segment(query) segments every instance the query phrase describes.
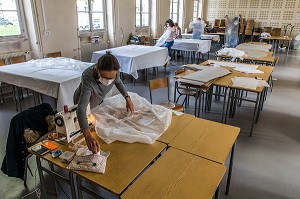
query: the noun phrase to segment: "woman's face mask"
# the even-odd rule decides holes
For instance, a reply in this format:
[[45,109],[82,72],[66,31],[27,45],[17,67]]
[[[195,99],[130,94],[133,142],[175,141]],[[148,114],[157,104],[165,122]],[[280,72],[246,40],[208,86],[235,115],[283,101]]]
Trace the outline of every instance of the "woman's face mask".
[[117,74],[118,71],[99,71],[98,74],[98,78],[97,80],[102,84],[106,86],[108,86],[114,82],[116,78]]
[[108,86],[113,83],[113,81],[116,79],[109,79],[101,77],[101,74],[98,80],[100,83],[106,86]]

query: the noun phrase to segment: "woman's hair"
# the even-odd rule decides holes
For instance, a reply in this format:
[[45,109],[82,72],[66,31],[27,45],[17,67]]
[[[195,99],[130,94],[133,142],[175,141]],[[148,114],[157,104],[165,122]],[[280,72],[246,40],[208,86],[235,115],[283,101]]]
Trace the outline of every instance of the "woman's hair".
[[97,68],[98,70],[109,71],[118,70],[120,69],[120,65],[118,61],[114,55],[112,55],[110,51],[107,51],[106,54],[99,58],[98,62],[97,63]]
[[170,24],[168,25],[171,27],[175,26],[174,25],[174,23],[172,19],[169,19],[165,22]]

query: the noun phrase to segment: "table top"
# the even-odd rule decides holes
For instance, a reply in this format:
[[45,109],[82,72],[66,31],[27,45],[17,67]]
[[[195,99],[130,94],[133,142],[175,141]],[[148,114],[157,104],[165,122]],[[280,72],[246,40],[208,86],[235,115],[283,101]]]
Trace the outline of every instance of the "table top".
[[219,123],[199,118],[195,118],[171,141],[170,146],[190,153],[219,163],[224,164],[227,157],[231,150],[231,149],[235,142],[240,131],[240,128]]
[[251,50],[258,51],[269,52],[271,50],[272,46],[271,44],[267,44],[262,42],[261,43],[257,42],[255,43],[245,43],[239,44],[236,48],[236,49],[241,50]]
[[[263,57],[257,57],[243,56],[243,59],[246,60],[257,61],[264,62],[273,63],[275,59],[273,55],[273,52],[271,52],[257,51],[251,50],[255,52],[256,53],[260,53],[266,55]],[[220,55],[218,54],[216,55],[217,57],[230,58],[230,56],[224,55]],[[252,51],[250,50],[245,50],[249,52]]]
[[211,199],[213,196],[224,175],[226,170],[225,166],[182,151],[170,148],[131,186],[122,194],[121,198],[127,199],[142,198],[163,198],[167,199],[184,198],[200,198]]
[[49,58],[33,60],[26,62],[15,64],[7,65],[0,67],[0,80],[9,84],[25,88],[27,88],[45,95],[57,98],[57,107],[58,111],[62,111],[63,105],[73,106],[73,95],[76,89],[80,83],[82,74],[85,69],[92,65],[92,63],[88,63],[68,58],[58,57],[60,58]]
[[178,116],[173,115],[171,123],[167,130],[156,140],[167,144],[168,144],[178,135],[181,130],[182,130],[195,118],[194,115],[187,114],[183,114]]
[[271,36],[269,37],[260,37],[261,39],[270,40],[282,40],[291,41],[292,39],[292,37],[286,36]]
[[[100,174],[91,172],[72,170],[72,172],[105,189],[116,194],[119,194],[126,189],[127,186],[151,163],[166,147],[166,145],[160,142],[156,142],[151,145],[139,143],[126,143],[117,141],[113,143],[109,144],[104,143],[99,137],[95,135],[95,132],[93,132],[93,136],[100,141],[101,150],[106,151],[110,151],[110,155],[107,160],[106,169],[105,174]],[[41,157],[59,167],[66,168],[67,164],[61,162],[60,158],[52,158],[51,154],[47,154]],[[70,151],[67,145],[60,145],[60,147],[63,151],[67,150]]]
[[120,64],[121,68],[121,72],[132,75],[136,80],[138,77],[137,71],[142,69],[165,65],[169,60],[167,48],[154,46],[136,45],[127,45],[123,46],[94,52],[93,53],[91,61],[92,63],[96,63],[100,57],[104,55],[108,50],[116,57]]

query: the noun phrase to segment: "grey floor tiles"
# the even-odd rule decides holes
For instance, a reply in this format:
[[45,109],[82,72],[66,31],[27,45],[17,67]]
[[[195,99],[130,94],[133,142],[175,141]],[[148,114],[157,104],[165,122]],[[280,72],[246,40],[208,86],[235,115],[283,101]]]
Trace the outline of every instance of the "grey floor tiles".
[[[299,157],[300,146],[300,51],[291,51],[288,58],[285,62],[285,55],[281,54],[279,64],[277,65],[273,74],[274,82],[273,92],[269,92],[259,122],[255,125],[254,130],[253,137],[249,137],[253,104],[243,102],[242,106],[238,108],[235,118],[227,120],[229,124],[241,127],[241,133],[238,138],[233,170],[231,188],[229,196],[224,196],[225,188],[226,176],[221,184],[221,198],[232,199],[259,199],[263,198],[282,199],[295,199],[300,198],[300,155]],[[34,157],[29,160],[35,176],[28,175],[28,188],[23,187],[23,181],[5,176],[1,171],[0,173],[0,198],[10,199],[21,198],[32,191],[39,187],[39,180]],[[10,120],[16,113],[13,101],[8,100],[0,109],[0,156],[1,164],[5,151],[6,141]],[[144,75],[141,70],[140,77],[134,86],[130,77],[125,75],[124,82],[129,91],[135,92],[149,100],[149,95],[148,84],[143,80]],[[182,60],[173,60],[173,65],[167,68],[167,73],[162,66],[159,68],[158,77],[170,76],[170,94],[173,100],[174,84],[173,74],[183,64]],[[221,103],[213,101],[212,110],[208,113],[201,112],[201,117],[220,122]],[[49,194],[48,198],[67,198],[58,186],[58,195],[54,195],[54,187],[52,178],[46,177],[47,187]],[[164,89],[153,92],[153,103],[158,104],[167,100],[167,91]],[[32,99],[23,99],[23,107],[28,107],[33,106]],[[66,194],[70,197],[70,192],[64,182],[59,182]],[[193,100],[191,97],[190,106],[185,110],[189,113],[193,113]],[[156,78],[153,71],[149,70],[149,79]],[[53,104],[53,100],[45,96],[44,100]],[[36,194],[32,194],[24,198],[37,198]],[[92,198],[91,196],[84,195],[85,198]],[[250,93],[248,97],[253,97]]]

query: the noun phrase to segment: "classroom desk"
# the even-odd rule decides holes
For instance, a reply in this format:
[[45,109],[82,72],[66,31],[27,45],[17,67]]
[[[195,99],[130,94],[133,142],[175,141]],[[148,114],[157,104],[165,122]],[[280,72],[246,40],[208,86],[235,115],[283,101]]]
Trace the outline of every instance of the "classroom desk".
[[279,42],[280,41],[288,41],[288,44],[286,52],[286,58],[289,52],[290,44],[292,40],[292,37],[288,36],[272,36],[270,37],[260,37],[260,40],[265,40],[272,41],[272,47],[274,55],[275,56],[276,54]]
[[179,150],[174,148],[170,148],[131,186],[122,194],[121,198],[127,199],[150,198],[156,198],[175,199],[190,198],[188,199],[196,198],[211,199],[216,191],[226,170],[225,166]]
[[273,45],[262,42],[250,42],[246,43],[242,43],[237,46],[236,45],[236,49],[241,50],[251,50],[258,51],[269,52],[271,50],[272,46]]
[[[40,156],[34,153],[36,156],[37,163],[40,176],[41,186],[43,196],[46,196],[45,184],[44,180],[43,171],[55,176],[70,184],[71,188],[72,198],[77,197],[73,195],[75,192],[72,174],[77,174],[77,189],[79,197],[82,196],[82,191],[84,191],[95,196],[92,191],[82,186],[81,181],[85,179],[100,187],[101,187],[116,195],[120,195],[145,168],[166,148],[166,145],[160,142],[155,142],[154,144],[150,145],[139,143],[132,143],[132,144],[121,142],[116,142],[109,144],[105,144],[93,131],[93,136],[100,141],[101,150],[108,151],[111,153],[107,160],[107,162],[105,174],[100,174],[89,172],[73,170],[70,170],[69,179],[62,179],[59,174],[50,171],[41,165],[41,158],[61,168],[66,168],[67,164],[61,162],[59,158],[54,159],[50,154]],[[63,151],[70,150],[67,145],[60,145],[60,147]]]
[[233,163],[235,143],[238,135],[240,131],[240,128],[219,123],[199,118],[195,118],[170,142],[170,146],[187,152],[196,155],[213,161],[221,164],[225,164],[226,159],[231,151],[231,156],[228,175],[226,189],[226,194],[230,193],[229,192]]
[[195,118],[195,116],[188,114],[184,114],[177,116],[173,115],[171,123],[169,127],[157,140],[166,144],[169,144],[180,132],[182,130]]
[[[223,103],[222,115],[221,120],[222,123],[227,123],[227,117],[233,117],[235,112],[236,104],[237,106],[236,100],[238,99],[255,103],[255,106],[253,116],[250,133],[250,136],[252,136],[254,124],[254,121],[258,121],[260,110],[262,110],[264,100],[266,99],[266,91],[268,90],[263,87],[259,87],[255,90],[251,90],[244,88],[240,88],[232,86],[232,82],[231,78],[238,77],[259,77],[266,81],[268,81],[275,67],[267,66],[258,66],[258,70],[265,71],[261,74],[248,74],[237,71],[230,67],[227,67],[226,64],[229,66],[232,62],[221,61],[225,68],[229,69],[232,73],[220,78],[218,78],[212,82],[212,86],[215,86],[224,88],[224,94],[221,93],[219,88],[216,93],[209,93],[215,95],[218,101],[221,96],[224,97],[224,102],[228,99],[227,108],[226,103]],[[257,97],[255,101],[251,100],[245,99],[238,97],[238,94],[243,92],[248,91],[256,93]],[[187,70],[174,78],[179,78],[185,75],[191,74],[196,71],[193,70]],[[210,62],[216,62],[216,60],[208,60],[198,65],[206,66]],[[235,64],[240,64],[238,63],[232,63]],[[229,94],[227,97],[227,92]],[[185,67],[189,67],[188,65]]]
[[[261,57],[255,57],[247,56],[247,55],[242,57],[243,59],[243,61],[245,61],[249,62],[253,64],[260,63],[264,63],[268,65],[273,65],[275,61],[275,57],[274,57],[272,52],[257,51],[253,51],[257,54],[258,53],[260,53],[265,56]],[[232,59],[232,57],[226,55],[222,55],[216,54],[216,55],[217,58],[221,58],[222,60],[226,59],[224,60]],[[244,50],[246,53],[249,52],[251,53],[251,50]]]

